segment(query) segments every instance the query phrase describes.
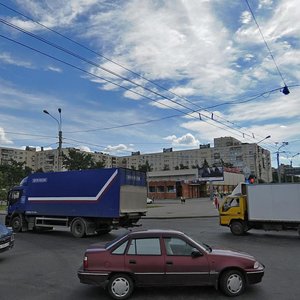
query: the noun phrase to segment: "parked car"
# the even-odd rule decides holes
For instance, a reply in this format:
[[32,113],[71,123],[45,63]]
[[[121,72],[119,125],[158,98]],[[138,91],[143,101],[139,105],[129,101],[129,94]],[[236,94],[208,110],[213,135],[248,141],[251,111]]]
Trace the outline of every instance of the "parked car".
[[147,204],[152,204],[153,203],[153,199],[149,198],[147,198]]
[[0,223],[0,252],[3,252],[10,249],[14,246],[14,234],[12,230],[13,229],[8,228]]
[[131,294],[135,286],[186,286],[209,285],[221,289],[227,296],[236,296],[243,293],[247,285],[260,282],[264,274],[264,266],[249,254],[220,249],[213,249],[207,245],[194,240],[182,232],[170,230],[146,230],[142,231],[130,232],[108,243],[94,245],[86,250],[81,268],[77,271],[81,283],[105,286],[111,296],[115,299],[127,299]]

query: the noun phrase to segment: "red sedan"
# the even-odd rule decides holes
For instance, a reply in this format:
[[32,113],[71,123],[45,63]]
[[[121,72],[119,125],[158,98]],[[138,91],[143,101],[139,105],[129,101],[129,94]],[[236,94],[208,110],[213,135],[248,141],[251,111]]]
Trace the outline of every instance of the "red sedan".
[[207,245],[197,242],[181,232],[170,230],[147,230],[143,231],[130,232],[109,243],[86,249],[82,267],[77,271],[81,283],[106,286],[110,295],[115,299],[127,299],[131,294],[135,286],[185,286],[210,285],[221,289],[227,296],[236,296],[242,294],[247,285],[260,282],[264,274],[264,266],[251,255],[229,250],[213,249]]

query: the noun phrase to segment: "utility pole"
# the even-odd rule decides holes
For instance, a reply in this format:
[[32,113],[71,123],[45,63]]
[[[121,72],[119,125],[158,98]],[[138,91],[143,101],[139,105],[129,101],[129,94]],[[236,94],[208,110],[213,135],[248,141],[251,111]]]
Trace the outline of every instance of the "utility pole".
[[283,147],[289,144],[287,143],[289,142],[282,142],[282,144],[278,149],[276,153],[277,157],[277,170],[278,178],[278,182],[281,183],[281,172],[280,168],[279,155],[280,153],[284,153],[284,151],[280,152],[279,150]]
[[58,171],[61,171],[62,169],[62,123],[61,112],[62,112],[61,108],[58,108],[59,118],[59,120],[56,118],[46,110],[43,110],[44,113],[48,115],[56,121],[58,125]]

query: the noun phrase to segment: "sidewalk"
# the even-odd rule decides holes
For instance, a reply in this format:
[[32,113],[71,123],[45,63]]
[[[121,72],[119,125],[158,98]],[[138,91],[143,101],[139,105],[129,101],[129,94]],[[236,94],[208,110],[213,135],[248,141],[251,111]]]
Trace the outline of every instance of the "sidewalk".
[[209,198],[198,198],[196,199],[186,199],[185,203],[182,204],[179,199],[173,200],[155,200],[153,204],[147,205],[148,211],[147,209],[147,214],[142,218],[151,219],[179,218],[188,218],[211,217],[219,217],[218,210],[214,206],[212,202]]

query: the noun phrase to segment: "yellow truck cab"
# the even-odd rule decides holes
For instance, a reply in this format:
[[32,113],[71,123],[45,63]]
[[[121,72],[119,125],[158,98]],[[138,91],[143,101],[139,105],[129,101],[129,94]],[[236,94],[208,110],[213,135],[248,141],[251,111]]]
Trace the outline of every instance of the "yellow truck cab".
[[241,235],[247,230],[245,225],[245,221],[247,213],[247,206],[246,197],[242,195],[232,195],[234,196],[229,196],[225,198],[224,202],[220,205],[219,210],[220,221],[220,225],[230,227],[232,233],[236,235]]

